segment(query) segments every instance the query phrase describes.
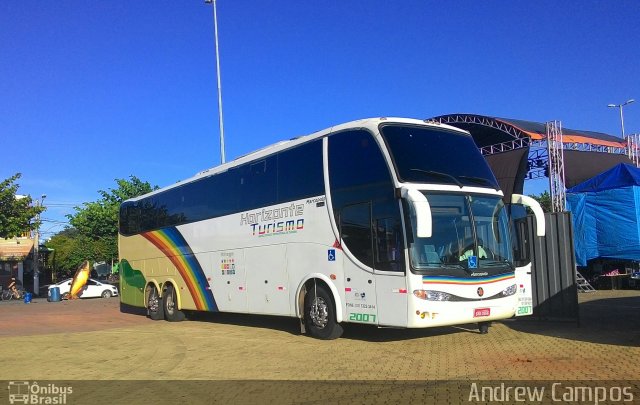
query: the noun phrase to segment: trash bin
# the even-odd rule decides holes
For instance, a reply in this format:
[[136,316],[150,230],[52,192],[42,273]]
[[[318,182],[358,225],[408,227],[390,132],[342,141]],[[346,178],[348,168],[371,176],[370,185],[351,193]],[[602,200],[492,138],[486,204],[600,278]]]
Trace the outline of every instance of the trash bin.
[[49,301],[52,302],[57,302],[61,301],[60,291],[59,287],[53,287],[49,289]]
[[32,293],[26,292],[24,295],[24,303],[27,304],[31,303],[32,299]]

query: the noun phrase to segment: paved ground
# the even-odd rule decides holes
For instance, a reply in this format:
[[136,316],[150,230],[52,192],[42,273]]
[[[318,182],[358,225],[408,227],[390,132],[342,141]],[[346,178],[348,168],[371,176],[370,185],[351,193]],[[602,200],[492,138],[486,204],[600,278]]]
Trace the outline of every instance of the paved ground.
[[344,337],[334,341],[319,341],[299,334],[297,320],[287,318],[223,314],[200,316],[195,320],[178,323],[154,322],[142,316],[120,313],[118,298],[69,301],[50,303],[43,299],[35,299],[30,305],[19,302],[0,302],[0,358],[7,367],[0,367],[0,380],[237,380],[358,381],[497,380],[640,380],[640,291],[625,290],[580,294],[581,326],[567,322],[544,322],[529,320],[511,320],[493,324],[488,335],[480,335],[473,325],[421,330],[396,330],[346,325]]

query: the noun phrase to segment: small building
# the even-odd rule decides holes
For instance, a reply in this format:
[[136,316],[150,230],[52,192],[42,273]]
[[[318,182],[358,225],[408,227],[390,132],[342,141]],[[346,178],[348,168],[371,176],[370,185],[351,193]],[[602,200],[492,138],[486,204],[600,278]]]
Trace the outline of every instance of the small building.
[[34,239],[32,239],[30,233],[26,233],[18,237],[7,239],[0,239],[0,285],[4,290],[8,285],[12,277],[14,277],[22,282],[24,281],[24,272],[33,272],[33,257]]

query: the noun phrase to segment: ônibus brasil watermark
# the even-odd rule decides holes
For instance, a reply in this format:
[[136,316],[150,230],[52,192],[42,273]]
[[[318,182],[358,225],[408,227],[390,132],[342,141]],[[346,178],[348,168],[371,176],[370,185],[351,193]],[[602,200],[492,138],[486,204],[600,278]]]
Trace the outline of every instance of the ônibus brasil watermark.
[[521,385],[500,383],[496,385],[483,385],[472,382],[468,397],[468,402],[520,402],[529,404],[555,402],[595,404],[629,403],[634,401],[634,389],[630,386],[600,386],[596,383],[587,385],[555,382],[550,382],[544,385]]
[[67,404],[68,398],[73,392],[72,386],[64,386],[53,383],[39,384],[38,382],[20,381],[10,381],[8,385],[9,404],[25,404],[60,405]]

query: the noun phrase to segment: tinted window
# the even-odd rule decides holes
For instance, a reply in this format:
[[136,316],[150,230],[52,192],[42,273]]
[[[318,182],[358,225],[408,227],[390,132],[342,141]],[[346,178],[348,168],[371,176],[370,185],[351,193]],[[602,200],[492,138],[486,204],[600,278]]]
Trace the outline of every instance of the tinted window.
[[214,175],[181,185],[135,202],[126,202],[122,204],[120,212],[120,232],[126,235],[213,218],[262,207],[324,194],[322,147],[322,140],[319,139],[267,157],[230,169],[226,172]]
[[322,140],[316,140],[282,152],[278,154],[278,202],[286,202],[324,194],[323,160],[322,153]]
[[403,271],[404,255],[403,245],[404,246],[402,227],[399,211],[398,202],[394,200],[384,200],[375,203],[373,228],[375,243],[375,261],[374,268],[378,270],[389,271]]
[[369,267],[373,267],[373,260],[371,224],[371,207],[370,203],[362,203],[343,207],[340,213],[340,230],[342,241],[353,255],[361,262]]
[[390,183],[389,170],[378,145],[369,132],[364,130],[348,131],[330,136],[329,149],[330,178],[332,190],[342,190],[365,186],[370,190],[384,183]]
[[208,217],[216,217],[239,211],[240,191],[241,176],[239,168],[233,168],[225,172],[209,177],[207,183],[207,191],[209,198]]
[[473,186],[497,188],[497,182],[491,170],[472,139],[469,135],[442,129],[414,126],[382,125],[381,132],[391,154],[400,181],[418,183],[459,184]]
[[196,221],[207,217],[211,204],[212,191],[210,178],[205,178],[200,181],[189,183],[175,189],[175,191],[160,195],[161,200],[166,203],[169,209],[169,213],[175,221],[185,222]]
[[269,157],[244,165],[238,169],[240,173],[240,208],[244,210],[271,205],[277,203],[277,160],[276,156],[269,156]]
[[[392,179],[385,159],[376,141],[368,131],[356,130],[334,134],[329,137],[329,173],[332,203],[335,215],[340,221],[342,241],[360,262],[378,270],[393,271],[403,271],[403,239],[398,201],[395,197]],[[365,207],[368,211],[366,228],[363,222]]]

